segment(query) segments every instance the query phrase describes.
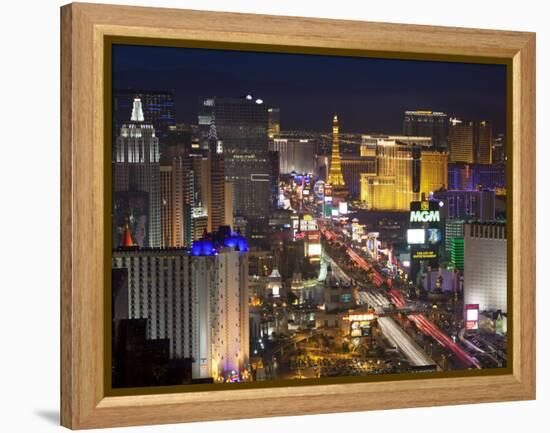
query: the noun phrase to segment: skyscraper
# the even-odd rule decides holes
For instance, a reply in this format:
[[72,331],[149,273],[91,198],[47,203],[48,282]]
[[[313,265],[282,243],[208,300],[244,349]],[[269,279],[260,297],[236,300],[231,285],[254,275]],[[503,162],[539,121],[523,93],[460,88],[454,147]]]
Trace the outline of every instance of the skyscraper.
[[[112,165],[113,169],[113,244],[117,245],[125,223],[129,222],[134,237],[140,246],[159,247],[161,243],[160,175],[159,158],[159,142],[153,126],[145,121],[141,100],[136,98],[133,105],[130,121],[122,126],[114,148]],[[130,199],[134,193],[142,194],[142,200],[146,201],[144,220],[137,219],[132,206],[126,206],[125,201]]]
[[464,121],[454,118],[450,119],[449,134],[449,145],[450,149],[449,162],[455,163],[459,162],[466,163],[474,163],[474,147],[475,133],[474,122],[468,121]]
[[464,237],[454,237],[450,239],[450,247],[451,263],[455,269],[460,270],[464,269]]
[[417,201],[419,197],[418,191],[413,190],[413,160],[412,147],[392,140],[380,140],[376,147],[376,174],[361,174],[361,201],[365,202],[369,209],[400,211],[409,211],[411,201]]
[[315,173],[316,153],[317,142],[314,140],[306,138],[292,137],[287,138],[277,137],[269,141],[269,150],[278,152],[279,158],[279,165],[280,173],[285,174],[289,174],[293,172],[300,174],[310,174]]
[[280,108],[268,108],[268,135],[269,139],[273,139],[279,136],[281,131],[280,124]]
[[447,219],[454,219],[477,220],[483,222],[495,220],[495,192],[492,190],[469,190],[452,190],[436,192],[434,195],[434,199],[442,201],[443,205],[442,210]]
[[493,151],[492,149],[493,162],[499,163],[506,161],[506,137],[504,133],[498,133],[493,141]]
[[209,135],[213,124],[217,133],[217,137],[223,150],[225,179],[233,183],[234,197],[233,208],[234,214],[244,217],[249,221],[256,221],[258,226],[267,221],[270,207],[271,165],[268,156],[268,110],[261,99],[254,99],[251,95],[241,98],[226,98],[216,97],[201,99],[199,107],[199,132],[202,140]]
[[493,142],[492,125],[486,121],[482,121],[477,123],[476,134],[476,163],[483,164],[487,165],[492,164],[492,154]]
[[[465,221],[460,219],[445,219],[445,251],[451,252],[452,244],[453,239],[458,238],[463,240],[464,236],[464,231]],[[462,257],[463,255],[463,242],[462,244]],[[452,255],[451,258],[452,261]]]
[[442,189],[447,189],[448,183],[448,166],[447,168],[448,155],[446,152],[432,151],[425,151],[421,151],[420,164],[420,193],[427,197],[433,192]]
[[198,307],[194,313],[195,327],[199,332],[193,334],[193,356],[196,361],[193,367],[193,377],[202,378],[212,377],[216,380],[225,376],[241,373],[247,366],[249,355],[248,273],[248,247],[244,238],[234,234],[224,234],[220,231],[207,238],[194,242],[191,252],[191,284],[193,288],[193,304]]
[[507,309],[507,240],[506,223],[501,222],[497,223],[470,223],[465,225],[464,236],[464,304],[478,304],[481,311],[493,311],[500,310],[505,313]]
[[202,202],[206,210],[208,217],[208,231],[216,231],[220,226],[225,225],[225,208],[224,204],[225,196],[225,164],[223,154],[223,147],[222,142],[218,138],[215,124],[211,123],[208,135],[203,137],[202,150],[202,154],[203,178],[200,184],[204,195]]
[[[154,90],[132,89],[113,89],[113,133],[117,134],[124,123],[126,123],[128,114],[132,108],[134,99],[139,98],[142,102],[142,107],[145,118],[149,124],[153,125],[160,146],[163,152],[170,127],[175,126],[173,90]],[[112,139],[116,142],[116,135]]]
[[374,175],[376,164],[375,157],[371,156],[366,156],[346,155],[341,157],[341,169],[347,189],[349,190],[351,197],[356,198],[360,197],[361,183],[361,174],[367,174]]
[[406,111],[404,115],[403,124],[403,134],[407,136],[418,136],[431,137],[432,141],[432,145],[434,149],[442,151],[447,150],[448,144],[448,118],[447,114],[440,112],[435,112],[428,110],[418,110],[416,111]]
[[361,155],[366,158],[373,154],[375,161],[375,168],[374,173],[361,173],[361,183],[360,200],[365,202],[368,209],[373,209],[393,211],[409,211],[411,201],[418,201],[423,196],[428,197],[431,192],[447,187],[447,153],[433,150],[430,146],[430,137],[372,136],[364,136],[361,148]]
[[147,338],[152,340],[169,339],[170,343],[170,358],[189,358],[193,356],[193,343],[192,338],[197,329],[193,322],[193,313],[192,288],[189,283],[189,276],[190,270],[187,249],[169,249],[129,247],[121,247],[113,250],[112,257],[112,269],[126,269],[128,273],[128,310],[130,319],[147,319]]
[[492,128],[491,124],[486,121],[475,122],[473,121],[464,121],[453,117],[450,121],[449,132],[450,154],[449,162],[456,163],[475,163],[487,165],[492,164],[492,149],[493,145]]
[[174,246],[175,231],[174,216],[173,166],[169,165],[160,165],[160,189],[161,211],[161,247],[169,247]]
[[147,339],[169,341],[170,359],[188,358],[193,360],[192,379],[222,378],[243,371],[247,366],[249,354],[248,279],[248,245],[243,237],[226,229],[208,235],[202,239],[194,242],[191,249],[181,248],[142,248],[133,245],[129,231],[125,232],[129,241],[112,251],[112,270],[127,269],[128,296],[119,302],[126,300],[129,319],[147,319]]

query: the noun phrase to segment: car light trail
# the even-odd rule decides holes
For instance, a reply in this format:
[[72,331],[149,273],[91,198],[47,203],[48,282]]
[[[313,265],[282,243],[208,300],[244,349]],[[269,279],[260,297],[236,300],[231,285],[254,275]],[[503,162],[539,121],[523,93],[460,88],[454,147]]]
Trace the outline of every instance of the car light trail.
[[413,366],[427,366],[436,364],[412,339],[391,317],[378,317],[378,323],[382,332],[391,344],[400,349],[400,350],[411,363]]
[[416,324],[419,329],[426,335],[428,335],[435,339],[439,344],[452,352],[462,364],[468,367],[472,366],[481,369],[479,361],[471,356],[455,343],[434,324],[430,321],[422,314],[416,315],[408,315],[407,317]]
[[[378,287],[380,287],[384,281],[384,280],[376,269],[373,268],[369,263],[350,247],[346,247],[346,251],[349,257],[362,269],[367,272],[371,272],[372,282]],[[337,240],[338,236],[333,232],[327,229],[321,223],[317,223],[322,234],[329,240]]]
[[366,305],[374,307],[386,307],[389,305],[389,301],[381,294],[373,290],[368,290],[366,291],[358,291],[358,297],[359,297],[358,301],[360,305]]
[[405,306],[405,300],[403,294],[397,290],[393,289],[389,291],[389,295],[393,304],[398,308],[401,308]]

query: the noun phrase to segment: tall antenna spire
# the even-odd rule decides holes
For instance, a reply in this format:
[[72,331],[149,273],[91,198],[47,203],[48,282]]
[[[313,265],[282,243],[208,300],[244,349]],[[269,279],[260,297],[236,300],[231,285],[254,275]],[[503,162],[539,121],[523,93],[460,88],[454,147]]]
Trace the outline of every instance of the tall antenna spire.
[[134,98],[133,105],[133,107],[131,117],[131,121],[139,122],[143,122],[144,121],[144,117],[142,107],[141,99],[139,98]]

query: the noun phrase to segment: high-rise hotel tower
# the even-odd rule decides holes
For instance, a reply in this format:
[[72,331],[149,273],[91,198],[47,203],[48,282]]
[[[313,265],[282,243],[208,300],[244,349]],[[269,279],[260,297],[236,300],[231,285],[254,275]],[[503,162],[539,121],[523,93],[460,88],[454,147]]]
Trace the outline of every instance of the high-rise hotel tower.
[[142,248],[134,245],[131,235],[126,228],[121,246],[112,250],[112,269],[125,269],[128,277],[127,289],[129,293],[124,298],[128,304],[124,308],[129,319],[147,319],[146,337],[151,340],[167,340],[169,344],[169,355],[171,359],[192,359],[192,379],[213,379],[217,381],[230,377],[243,376],[243,371],[247,369],[249,354],[248,271],[248,245],[245,238],[225,227],[216,232],[208,234],[193,243],[191,248]]
[[155,134],[154,126],[145,122],[140,98],[135,98],[133,105],[130,121],[121,127],[119,135],[116,140],[112,163],[113,175],[113,246],[119,245],[125,223],[129,224],[135,242],[141,247],[159,247],[161,243],[160,179],[159,152],[159,141]]
[[[254,225],[267,224],[270,207],[271,183],[271,167],[268,155],[268,112],[267,108],[261,99],[247,95],[241,98],[217,97],[205,98],[200,101],[198,118],[201,143],[208,143],[214,126],[216,133],[217,142],[222,150],[225,180],[233,183],[233,208],[235,215],[244,217],[249,222],[254,221]],[[213,220],[212,229],[217,229]],[[219,220],[224,219],[221,215]]]

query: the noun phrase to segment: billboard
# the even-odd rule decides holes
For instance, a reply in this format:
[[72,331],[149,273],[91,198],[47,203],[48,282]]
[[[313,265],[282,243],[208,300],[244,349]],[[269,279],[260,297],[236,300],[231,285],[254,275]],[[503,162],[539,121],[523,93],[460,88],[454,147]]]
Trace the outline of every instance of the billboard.
[[425,243],[432,244],[437,244],[441,242],[442,238],[442,233],[440,229],[438,228],[429,228],[425,230],[426,234],[425,239]]
[[412,259],[417,260],[437,260],[438,258],[438,252],[436,249],[430,248],[421,248],[411,253],[411,255]]
[[464,307],[464,314],[465,318],[464,319],[465,327],[467,331],[472,330],[479,330],[479,304],[466,304]]
[[338,206],[339,213],[342,215],[346,215],[348,212],[348,203],[346,202],[340,202]]
[[441,224],[442,215],[440,213],[440,207],[438,202],[434,201],[414,201],[410,206],[409,229],[407,233],[407,239],[410,246],[411,258],[411,265],[415,264],[419,261],[423,261],[432,266],[438,266],[440,251],[442,243],[443,235]]
[[368,337],[372,335],[371,322],[369,321],[352,321],[350,325],[350,337]]
[[[440,208],[437,202],[433,201],[416,201],[411,203],[409,221],[411,227],[429,227],[433,225],[437,226],[441,221],[441,217]],[[434,223],[436,224],[429,224]]]
[[307,247],[306,255],[309,257],[315,257],[320,256],[322,251],[321,244],[319,243],[308,243]]
[[408,229],[407,232],[407,243],[410,244],[424,244],[426,241],[425,230],[423,229]]

